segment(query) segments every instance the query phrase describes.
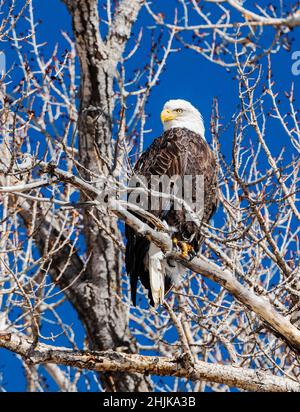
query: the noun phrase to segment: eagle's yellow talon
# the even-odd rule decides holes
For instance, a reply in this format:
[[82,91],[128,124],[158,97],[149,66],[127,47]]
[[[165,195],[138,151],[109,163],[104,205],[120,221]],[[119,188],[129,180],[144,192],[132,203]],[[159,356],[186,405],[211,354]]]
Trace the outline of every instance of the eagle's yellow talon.
[[173,243],[176,247],[178,244],[178,239],[174,237],[172,240]]
[[189,257],[189,253],[193,251],[193,246],[192,246],[189,244],[185,242],[179,242],[179,247],[181,248],[182,254],[181,252],[182,257],[187,258]]

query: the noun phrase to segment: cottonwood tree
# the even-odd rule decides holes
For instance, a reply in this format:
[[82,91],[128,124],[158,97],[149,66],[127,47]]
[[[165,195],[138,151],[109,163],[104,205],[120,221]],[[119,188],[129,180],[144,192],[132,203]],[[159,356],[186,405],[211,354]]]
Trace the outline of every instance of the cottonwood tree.
[[[48,48],[41,39],[32,0],[17,3],[1,2],[0,40],[8,46],[15,62],[1,77],[1,140],[0,177],[1,214],[0,263],[0,346],[15,354],[23,366],[29,391],[45,391],[50,375],[58,390],[157,391],[206,391],[227,391],[231,388],[266,391],[299,391],[300,330],[299,325],[299,153],[300,143],[299,120],[294,84],[286,91],[274,80],[271,57],[290,47],[292,39],[300,24],[299,4],[285,8],[282,1],[254,5],[249,1],[227,0],[169,0],[168,5],[142,0],[63,0],[72,18],[72,35],[62,31],[62,47]],[[219,166],[219,209],[212,225],[203,227],[205,239],[201,254],[191,261],[182,261],[190,270],[182,285],[169,294],[165,306],[155,311],[149,309],[141,289],[138,308],[131,307],[128,282],[123,263],[123,221],[162,248],[165,254],[180,260],[181,256],[173,250],[170,237],[158,220],[124,202],[127,176],[132,174],[132,165],[143,149],[143,140],[149,126],[146,103],[172,53],[188,53],[185,49],[224,68],[236,80],[238,106],[232,106],[232,118],[225,119],[217,100],[213,102],[210,129],[211,141]],[[285,138],[285,150],[275,152],[268,136],[275,131]],[[85,333],[79,331],[78,320],[70,319],[68,302],[73,305]],[[103,202],[103,189],[121,193],[120,197],[110,196]],[[142,48],[148,48],[149,59],[146,63],[138,56]],[[231,156],[223,156],[230,144]],[[5,390],[5,377],[0,383]]]

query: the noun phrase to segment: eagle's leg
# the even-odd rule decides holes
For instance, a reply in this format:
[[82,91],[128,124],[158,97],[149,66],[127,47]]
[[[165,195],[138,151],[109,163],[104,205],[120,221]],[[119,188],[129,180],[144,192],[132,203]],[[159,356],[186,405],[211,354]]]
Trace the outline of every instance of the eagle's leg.
[[193,251],[194,253],[194,249],[192,245],[186,242],[182,241],[177,243],[179,244],[179,246],[181,249],[182,253],[182,257],[186,258],[190,257],[190,253],[191,255]]
[[173,240],[173,244],[178,251],[178,248],[181,252],[182,257],[187,258],[188,258],[191,260],[195,257],[196,253],[193,247],[190,243],[184,241],[180,241],[175,237],[173,237],[172,242]]

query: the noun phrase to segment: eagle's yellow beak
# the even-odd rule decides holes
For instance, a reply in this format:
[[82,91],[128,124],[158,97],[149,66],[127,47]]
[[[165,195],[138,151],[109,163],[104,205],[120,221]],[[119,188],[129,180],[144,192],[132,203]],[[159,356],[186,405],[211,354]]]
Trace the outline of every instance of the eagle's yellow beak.
[[177,117],[177,114],[172,111],[173,110],[168,109],[164,109],[161,113],[161,119],[162,123],[173,120]]

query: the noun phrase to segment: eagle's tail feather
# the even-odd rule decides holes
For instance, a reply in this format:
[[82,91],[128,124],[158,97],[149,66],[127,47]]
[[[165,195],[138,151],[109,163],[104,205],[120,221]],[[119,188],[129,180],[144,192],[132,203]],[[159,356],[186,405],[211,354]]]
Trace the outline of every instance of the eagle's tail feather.
[[162,261],[164,257],[162,251],[152,242],[149,249],[149,271],[150,285],[155,308],[160,304],[162,304],[164,300],[165,290],[165,278],[164,267]]

